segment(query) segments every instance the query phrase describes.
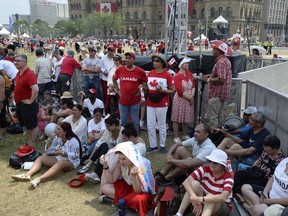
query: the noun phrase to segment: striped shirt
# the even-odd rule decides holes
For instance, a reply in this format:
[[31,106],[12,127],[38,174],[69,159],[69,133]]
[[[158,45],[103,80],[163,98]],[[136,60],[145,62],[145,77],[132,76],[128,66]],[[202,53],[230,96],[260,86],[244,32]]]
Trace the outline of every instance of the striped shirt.
[[227,172],[226,172],[218,178],[214,178],[211,170],[209,166],[205,165],[192,172],[191,174],[192,178],[200,182],[201,185],[204,192],[204,194],[211,194],[215,195],[220,194],[224,191],[228,191],[229,192],[229,196],[228,197],[225,201],[226,204],[231,211],[232,207],[232,189],[234,182],[233,177]]

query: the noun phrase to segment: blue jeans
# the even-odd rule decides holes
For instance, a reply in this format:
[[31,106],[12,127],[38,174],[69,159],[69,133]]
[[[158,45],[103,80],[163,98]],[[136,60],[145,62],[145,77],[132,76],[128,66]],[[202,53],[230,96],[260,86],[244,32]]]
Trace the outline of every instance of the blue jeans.
[[128,117],[130,113],[130,119],[134,126],[137,131],[138,131],[139,114],[140,110],[140,103],[139,103],[132,106],[125,106],[120,104],[118,105],[120,114],[120,125],[123,126],[128,122]]
[[96,97],[99,98],[100,98],[100,77],[98,76],[93,76],[92,80],[91,78],[90,80],[89,76],[84,76],[83,79],[83,86],[85,93],[91,88],[97,89],[96,90]]

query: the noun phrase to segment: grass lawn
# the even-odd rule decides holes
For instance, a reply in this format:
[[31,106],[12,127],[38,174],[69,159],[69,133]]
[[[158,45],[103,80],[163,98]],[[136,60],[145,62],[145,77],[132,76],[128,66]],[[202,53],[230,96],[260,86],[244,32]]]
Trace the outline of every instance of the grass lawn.
[[[108,216],[118,209],[99,203],[98,198],[100,196],[99,189],[99,185],[97,185],[87,182],[80,188],[73,189],[68,186],[67,182],[73,178],[77,177],[76,171],[73,171],[61,174],[49,181],[40,184],[36,189],[32,189],[29,182],[15,182],[10,175],[23,173],[23,170],[14,170],[8,166],[8,161],[11,154],[17,150],[19,146],[25,143],[25,137],[27,136],[21,134],[15,135],[8,134],[7,138],[0,141],[0,170],[0,186],[1,190],[0,197],[0,216],[7,216],[64,216],[68,215],[75,216],[88,216],[93,215],[102,216]],[[147,158],[151,160],[152,166],[154,172],[161,168],[166,157],[158,152],[147,154]],[[30,69],[34,68],[33,64],[36,58],[33,54],[27,53]],[[141,131],[140,135],[145,141],[147,145],[149,145],[147,133],[146,131]],[[37,142],[37,148],[40,152],[44,151],[44,142]],[[167,146],[171,145],[173,137],[168,135],[167,140]],[[46,168],[42,168],[41,172],[36,174],[33,178],[38,176],[47,170]]]

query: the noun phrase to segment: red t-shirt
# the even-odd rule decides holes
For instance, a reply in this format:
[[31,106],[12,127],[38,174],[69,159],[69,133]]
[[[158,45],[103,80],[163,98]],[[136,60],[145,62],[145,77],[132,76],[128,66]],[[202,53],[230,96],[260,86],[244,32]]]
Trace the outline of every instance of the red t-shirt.
[[28,67],[23,73],[21,76],[19,70],[15,78],[14,101],[15,99],[16,104],[22,103],[20,102],[23,100],[32,98],[31,97],[31,92],[32,94],[31,86],[37,84],[37,78],[33,71]]
[[139,96],[135,96],[139,91],[138,86],[144,82],[147,82],[147,79],[146,74],[144,70],[136,66],[133,71],[128,71],[125,66],[122,66],[117,69],[116,69],[114,77],[115,80],[120,80],[120,90],[121,96],[119,102],[122,105],[127,106],[131,106],[136,104],[140,102],[141,98],[140,93]]
[[62,66],[60,74],[66,74],[72,77],[74,70],[74,68],[79,68],[80,70],[81,66],[73,57],[69,56],[68,56],[63,59]]
[[[166,70],[161,73],[158,73],[154,70],[153,70],[149,72],[147,76],[148,94],[160,94],[160,93],[156,91],[156,87],[159,86],[161,86],[163,90],[167,90],[169,86],[173,85],[174,83],[174,81],[172,75]],[[152,102],[149,97],[148,95],[147,99],[147,106],[154,107],[167,107],[169,104],[169,96],[167,93],[166,96],[162,98],[160,102]]]

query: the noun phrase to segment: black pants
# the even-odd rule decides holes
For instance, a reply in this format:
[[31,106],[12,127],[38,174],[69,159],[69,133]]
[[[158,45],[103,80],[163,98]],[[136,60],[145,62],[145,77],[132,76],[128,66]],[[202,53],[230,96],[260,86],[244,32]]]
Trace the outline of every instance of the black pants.
[[71,90],[70,89],[71,81],[71,77],[69,75],[63,74],[59,74],[56,85],[56,91],[58,96],[62,96],[63,92]]
[[108,152],[109,148],[107,143],[102,143],[97,149],[94,153],[91,158],[92,161],[94,161],[98,160],[96,164],[96,168],[95,166],[94,172],[98,174],[99,177],[101,177],[103,170],[103,166],[100,162],[99,158],[103,155],[104,155]]

